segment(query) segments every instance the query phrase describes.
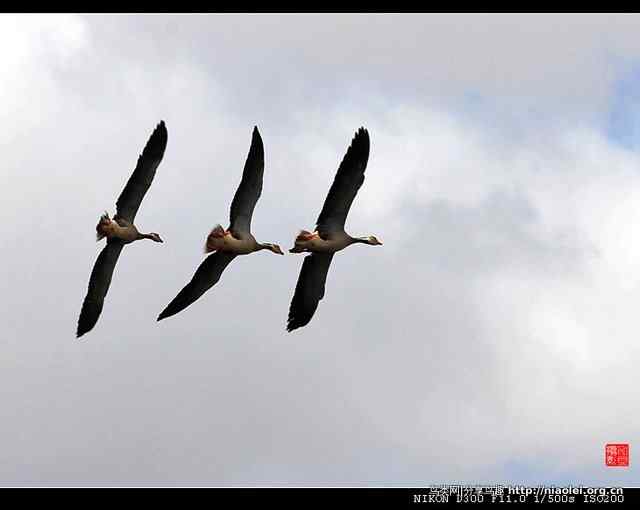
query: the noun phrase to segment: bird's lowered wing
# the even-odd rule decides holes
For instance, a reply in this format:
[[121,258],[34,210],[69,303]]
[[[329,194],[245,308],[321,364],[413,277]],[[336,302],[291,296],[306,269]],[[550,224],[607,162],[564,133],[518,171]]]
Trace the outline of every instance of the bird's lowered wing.
[[114,269],[123,247],[124,243],[120,240],[110,239],[99,255],[94,265],[90,278],[87,293],[83,303],[77,326],[77,337],[80,337],[92,329],[95,325],[102,311],[104,300],[110,285]]
[[355,197],[364,180],[364,174],[368,161],[370,145],[369,135],[366,129],[360,128],[356,133],[339,167],[332,185],[325,200],[322,210],[317,220],[316,228],[321,238],[327,239],[334,233],[343,231],[348,212]]
[[132,224],[142,201],[154,178],[156,170],[162,160],[167,144],[168,134],[164,121],[161,121],[157,126],[148,141],[142,153],[138,159],[137,165],[120,195],[116,203],[117,213],[117,218],[121,218]]
[[305,257],[299,276],[293,298],[290,305],[287,324],[287,331],[291,331],[304,326],[311,320],[317,308],[319,301],[323,298],[325,291],[325,285],[328,272],[333,257],[333,253],[313,253]]
[[217,283],[223,271],[237,255],[224,252],[215,252],[208,256],[199,266],[190,282],[186,285],[159,315],[158,321],[176,314],[190,305],[202,296],[206,291]]
[[233,199],[230,210],[230,229],[233,235],[237,238],[241,238],[250,233],[251,220],[255,206],[261,194],[263,185],[264,161],[264,149],[262,140],[257,128],[258,127],[254,127],[251,144],[243,172],[242,179]]

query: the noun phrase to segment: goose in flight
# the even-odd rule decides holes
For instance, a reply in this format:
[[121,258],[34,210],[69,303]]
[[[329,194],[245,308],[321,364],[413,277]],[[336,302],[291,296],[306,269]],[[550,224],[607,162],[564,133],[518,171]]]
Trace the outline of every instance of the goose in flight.
[[370,142],[367,130],[361,127],[356,133],[350,146],[340,165],[316,223],[316,230],[312,233],[302,229],[296,238],[291,253],[311,252],[304,259],[288,314],[287,328],[289,332],[304,326],[310,322],[325,291],[325,284],[330,264],[335,253],[355,243],[361,243],[371,245],[383,245],[374,235],[363,237],[352,237],[345,232],[344,227],[347,215],[354,199],[364,180],[364,174],[369,157]]
[[281,249],[277,244],[257,242],[250,230],[252,215],[263,188],[264,154],[263,142],[256,126],[254,127],[251,144],[243,172],[242,179],[231,204],[230,213],[230,227],[226,230],[219,224],[212,229],[207,238],[204,251],[211,254],[201,263],[191,280],[176,296],[158,316],[158,321],[176,314],[190,305],[202,296],[206,291],[217,283],[225,269],[236,256],[249,254],[261,250],[268,250],[277,254],[284,255]]
[[77,334],[78,338],[91,330],[95,325],[102,311],[104,300],[108,290],[117,261],[124,246],[136,240],[149,239],[160,243],[164,242],[157,233],[140,233],[134,224],[134,220],[139,207],[154,178],[156,170],[162,160],[166,148],[168,136],[165,124],[162,120],[154,130],[137,162],[134,170],[116,203],[116,214],[112,220],[106,212],[101,217],[96,227],[98,241],[104,238],[108,239],[105,246],[97,258],[90,277],[87,293],[83,303],[77,326]]

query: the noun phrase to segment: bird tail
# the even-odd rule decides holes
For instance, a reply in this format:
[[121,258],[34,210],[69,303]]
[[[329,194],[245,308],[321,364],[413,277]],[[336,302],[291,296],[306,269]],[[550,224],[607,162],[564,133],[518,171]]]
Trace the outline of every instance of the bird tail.
[[222,239],[224,238],[225,232],[224,228],[218,223],[211,231],[208,236],[205,245],[204,249],[205,253],[209,253],[218,250],[221,246],[223,242]]
[[310,240],[314,236],[311,232],[304,230],[300,230],[300,231],[295,240],[297,242],[302,241],[306,241]]
[[107,211],[101,216],[98,223],[96,227],[96,241],[99,241],[105,237],[106,237],[105,227],[111,224],[111,220]]

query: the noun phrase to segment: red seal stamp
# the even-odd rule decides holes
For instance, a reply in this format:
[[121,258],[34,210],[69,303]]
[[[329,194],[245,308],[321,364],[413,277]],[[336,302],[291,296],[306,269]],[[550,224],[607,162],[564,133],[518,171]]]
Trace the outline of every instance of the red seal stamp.
[[609,467],[629,467],[629,444],[605,444],[605,464]]

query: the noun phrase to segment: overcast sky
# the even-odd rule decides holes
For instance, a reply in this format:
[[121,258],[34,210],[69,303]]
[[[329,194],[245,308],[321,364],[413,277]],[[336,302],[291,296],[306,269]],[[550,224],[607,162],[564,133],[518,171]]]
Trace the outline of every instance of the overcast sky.
[[[77,16],[0,15],[0,208],[3,245],[0,272],[0,483],[7,485],[405,485],[448,482],[636,484],[640,478],[633,449],[640,443],[638,396],[640,349],[640,15],[325,15]],[[384,247],[353,246],[334,257],[324,299],[309,326],[288,334],[285,319],[303,257],[262,252],[233,261],[217,286],[179,315],[157,324],[156,316],[191,277],[202,258],[205,236],[216,223],[227,225],[229,205],[239,181],[255,124],[265,142],[265,185],[251,225],[256,239],[290,248],[299,228],[312,229],[340,161],[358,126],[370,130],[371,150],[365,181],[348,216],[347,229],[352,235],[377,235]],[[115,202],[153,128],[163,118],[170,133],[165,156],[135,221],[141,230],[161,233],[165,244],[142,241],[124,248],[98,325],[79,342],[74,331],[91,270],[103,243],[95,243],[95,224],[104,209],[114,213]],[[611,441],[631,443],[631,468],[605,468],[603,446]]]

